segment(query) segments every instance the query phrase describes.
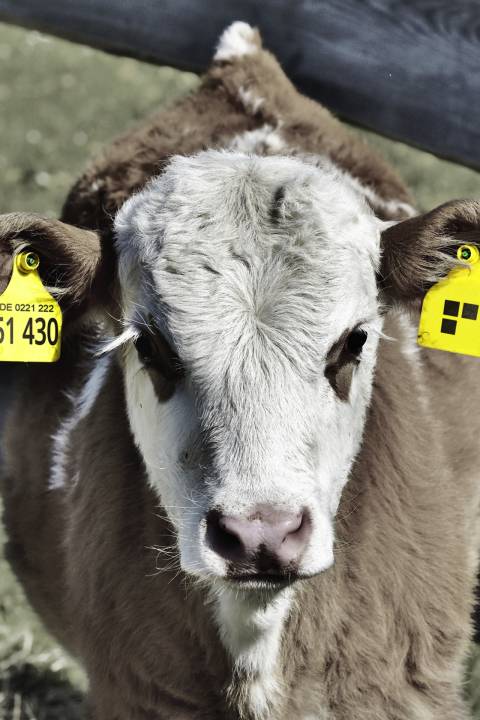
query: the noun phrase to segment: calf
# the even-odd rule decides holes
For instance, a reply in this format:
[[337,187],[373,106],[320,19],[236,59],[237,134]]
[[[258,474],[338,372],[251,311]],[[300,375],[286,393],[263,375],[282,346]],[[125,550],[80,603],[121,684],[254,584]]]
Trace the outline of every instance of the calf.
[[16,251],[27,246],[39,252],[44,283],[57,289],[64,313],[63,353],[59,364],[27,367],[4,437],[6,467],[2,484],[9,558],[32,603],[53,633],[83,662],[89,676],[92,713],[95,720],[457,720],[470,717],[462,696],[462,673],[469,640],[477,558],[479,389],[476,360],[416,348],[417,307],[426,289],[453,266],[457,246],[480,230],[480,203],[456,201],[418,216],[401,181],[367,146],[318,105],[297,93],[251,27],[237,22],[222,35],[214,62],[198,91],[115,142],[70,191],[60,222],[17,213],[0,218],[1,281],[4,287]]

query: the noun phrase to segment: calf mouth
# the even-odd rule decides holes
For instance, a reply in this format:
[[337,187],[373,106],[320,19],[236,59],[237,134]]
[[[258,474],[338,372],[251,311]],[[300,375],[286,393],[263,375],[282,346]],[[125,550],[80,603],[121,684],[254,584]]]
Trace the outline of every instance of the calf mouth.
[[273,590],[285,588],[297,582],[310,579],[313,575],[298,573],[300,572],[276,573],[267,573],[263,572],[255,573],[229,573],[224,580],[229,584],[246,590],[250,589],[254,590],[260,588]]

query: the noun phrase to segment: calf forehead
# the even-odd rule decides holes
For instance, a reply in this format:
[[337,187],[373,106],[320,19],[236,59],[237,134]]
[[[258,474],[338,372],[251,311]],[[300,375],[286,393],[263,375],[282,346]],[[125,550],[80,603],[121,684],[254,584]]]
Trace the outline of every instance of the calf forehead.
[[371,211],[363,199],[332,165],[316,167],[294,158],[248,156],[236,153],[209,151],[191,158],[177,158],[169,167],[162,182],[166,191],[161,215],[164,226],[159,249],[161,254],[175,261],[186,259],[186,252],[197,260],[202,255],[220,260],[231,256],[232,252],[248,259],[269,258],[273,252],[302,252],[306,260],[321,259],[324,264],[340,252],[339,257],[378,253],[378,234],[372,231],[374,225]]
[[144,273],[139,275],[140,304],[166,323],[184,355],[192,360],[222,349],[232,360],[232,350],[241,348],[259,362],[275,346],[303,355],[303,364],[314,363],[335,330],[341,331],[357,313],[370,313],[376,297],[374,270],[379,254],[378,230],[368,207],[331,166],[320,169],[293,158],[247,156],[233,153],[205,152],[192,158],[176,158],[163,175],[121,212],[117,225],[121,255],[140,256]]

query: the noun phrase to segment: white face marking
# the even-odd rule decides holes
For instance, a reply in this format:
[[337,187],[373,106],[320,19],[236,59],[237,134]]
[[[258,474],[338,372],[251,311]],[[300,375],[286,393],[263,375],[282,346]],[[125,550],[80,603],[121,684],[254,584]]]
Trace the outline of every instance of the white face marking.
[[189,527],[197,528],[204,514],[204,509],[200,508],[200,514],[195,513],[196,502],[194,482],[185,453],[191,452],[191,439],[199,434],[195,408],[191,394],[185,389],[178,390],[170,401],[160,405],[149,375],[140,362],[134,347],[130,345],[126,349],[124,362],[125,372],[125,388],[129,418],[134,437],[142,453],[148,471],[148,477],[153,488],[158,494],[162,503],[179,535],[180,544],[185,543],[185,553],[188,554],[188,543],[191,542]]
[[64,487],[68,479],[66,475],[66,468],[70,439],[72,433],[80,422],[88,416],[92,409],[103,385],[111,361],[110,357],[106,356],[98,359],[78,394],[71,398],[72,406],[71,411],[61,423],[53,438],[51,453],[52,461],[52,467],[49,485],[49,489],[58,489]]
[[227,61],[233,58],[256,53],[259,49],[259,45],[256,36],[255,30],[245,22],[237,21],[228,27],[223,33],[220,38],[217,50],[214,56],[214,61]]
[[[360,444],[370,395],[378,336],[381,330],[375,276],[379,258],[379,225],[362,197],[332,167],[318,168],[292,158],[246,156],[238,153],[208,151],[195,157],[175,159],[164,174],[126,204],[116,220],[126,323],[142,327],[147,322],[156,325],[173,345],[185,367],[186,377],[167,401],[159,402],[150,377],[130,345],[125,356],[125,380],[129,415],[134,437],[144,457],[150,481],[177,531],[181,565],[187,573],[214,580],[226,576],[228,565],[206,542],[206,514],[214,507],[229,515],[247,515],[258,503],[296,512],[307,509],[313,529],[298,570],[303,575],[316,574],[333,564],[334,519],[339,499]],[[341,334],[361,323],[369,336],[353,374],[348,399],[341,401],[324,373],[327,354]]]

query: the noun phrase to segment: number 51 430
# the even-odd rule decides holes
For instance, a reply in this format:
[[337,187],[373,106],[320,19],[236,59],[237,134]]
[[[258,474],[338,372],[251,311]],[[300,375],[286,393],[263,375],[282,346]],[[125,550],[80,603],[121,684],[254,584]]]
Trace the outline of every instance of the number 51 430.
[[[42,317],[33,318],[29,317],[25,325],[21,337],[31,345],[43,345],[47,343],[53,347],[57,344],[59,337],[59,329],[57,320],[53,318],[46,320]],[[9,318],[5,321],[4,317],[0,317],[0,344],[3,343],[13,345],[15,341],[15,327],[14,318]]]

